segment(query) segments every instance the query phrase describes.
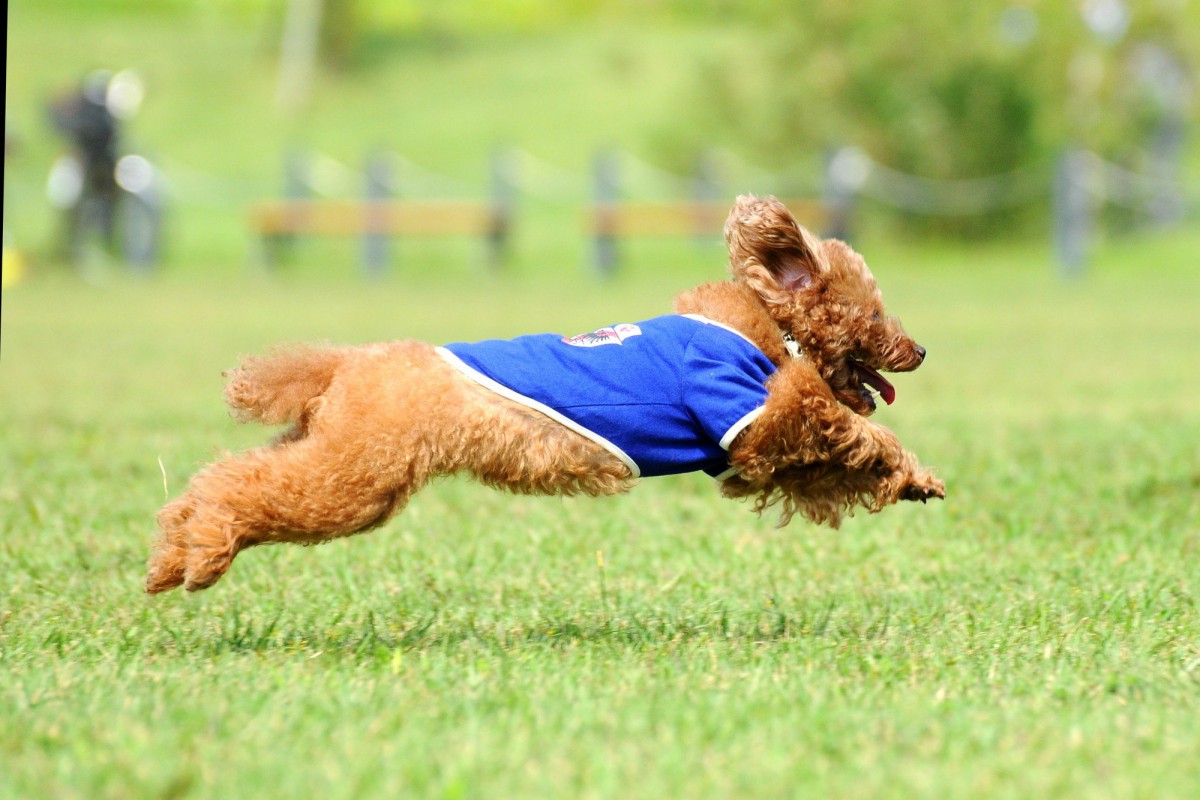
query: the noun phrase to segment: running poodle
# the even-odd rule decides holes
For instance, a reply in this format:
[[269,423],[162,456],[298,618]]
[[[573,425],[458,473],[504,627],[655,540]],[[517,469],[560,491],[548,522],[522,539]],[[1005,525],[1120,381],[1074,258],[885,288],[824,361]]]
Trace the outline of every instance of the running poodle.
[[315,543],[368,530],[387,520],[432,478],[465,471],[490,486],[520,493],[608,495],[626,491],[641,477],[695,471],[710,473],[728,497],[753,498],[757,512],[778,504],[783,525],[796,513],[834,527],[858,506],[875,512],[896,501],[945,498],[944,485],[889,430],[868,420],[879,396],[890,405],[896,391],[879,372],[916,370],[926,353],[885,311],[879,290],[862,257],[841,241],[814,238],[775,198],[739,197],[725,225],[732,280],[703,285],[679,295],[672,315],[568,337],[538,335],[438,347],[410,340],[343,348],[294,348],[247,359],[228,376],[225,398],[239,420],[291,426],[270,445],[220,460],[194,475],[187,492],[157,514],[161,534],[150,560],[145,590],[205,589],[220,579],[243,548],[278,542]]

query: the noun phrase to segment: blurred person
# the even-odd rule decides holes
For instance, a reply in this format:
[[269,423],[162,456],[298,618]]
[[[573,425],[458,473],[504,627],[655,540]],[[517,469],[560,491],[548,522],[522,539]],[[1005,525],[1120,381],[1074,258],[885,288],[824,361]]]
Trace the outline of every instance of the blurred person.
[[106,71],[96,71],[87,76],[78,89],[52,99],[49,110],[53,127],[68,140],[71,150],[57,161],[51,171],[48,188],[51,202],[65,211],[64,249],[72,261],[80,259],[86,239],[93,230],[97,233],[106,249],[112,251],[115,246],[118,201],[120,191],[116,176],[121,129],[120,120],[132,110],[122,107],[120,73],[116,76]]

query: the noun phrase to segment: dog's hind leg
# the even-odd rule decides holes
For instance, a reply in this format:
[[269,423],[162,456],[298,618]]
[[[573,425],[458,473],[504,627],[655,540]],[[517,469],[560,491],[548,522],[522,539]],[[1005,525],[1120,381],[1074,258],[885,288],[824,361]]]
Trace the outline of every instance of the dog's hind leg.
[[425,475],[404,458],[389,458],[389,468],[381,471],[366,453],[353,451],[329,439],[306,439],[287,445],[256,450],[215,463],[194,478],[189,493],[194,502],[194,511],[184,525],[187,553],[183,580],[188,591],[206,588],[220,579],[240,550],[256,545],[281,542],[314,543],[369,530],[393,515],[425,481]]
[[[161,533],[154,545],[148,563],[148,570],[145,582],[145,590],[152,595],[173,589],[184,583],[190,545],[187,530],[196,509],[197,501],[194,492],[189,492],[169,503],[158,512],[156,520]],[[281,448],[304,439],[308,432],[303,417],[276,436],[264,451]]]
[[153,594],[172,589],[184,583],[188,548],[184,526],[192,515],[193,507],[190,496],[186,495],[163,507],[156,518],[162,533],[155,545],[149,562],[145,586],[147,592]]

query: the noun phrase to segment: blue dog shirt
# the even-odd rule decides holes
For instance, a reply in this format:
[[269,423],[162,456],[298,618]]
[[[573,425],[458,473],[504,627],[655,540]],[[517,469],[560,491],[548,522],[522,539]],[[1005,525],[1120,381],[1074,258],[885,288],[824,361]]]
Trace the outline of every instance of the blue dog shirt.
[[437,352],[467,377],[500,394],[535,409],[604,446],[628,466],[636,478],[702,470],[717,478],[729,470],[727,451],[737,434],[757,417],[767,396],[766,381],[776,367],[747,337],[733,329],[697,315],[666,315],[634,324],[620,324],[570,338],[551,334],[528,335],[513,339],[448,344]]

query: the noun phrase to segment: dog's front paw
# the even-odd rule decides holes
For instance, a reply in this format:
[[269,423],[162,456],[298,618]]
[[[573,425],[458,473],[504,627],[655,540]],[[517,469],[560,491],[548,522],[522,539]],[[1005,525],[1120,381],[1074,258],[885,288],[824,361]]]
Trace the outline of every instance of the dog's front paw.
[[945,486],[944,482],[936,478],[931,474],[925,474],[916,476],[901,490],[900,499],[906,501],[919,501],[923,503],[930,499],[945,499]]

